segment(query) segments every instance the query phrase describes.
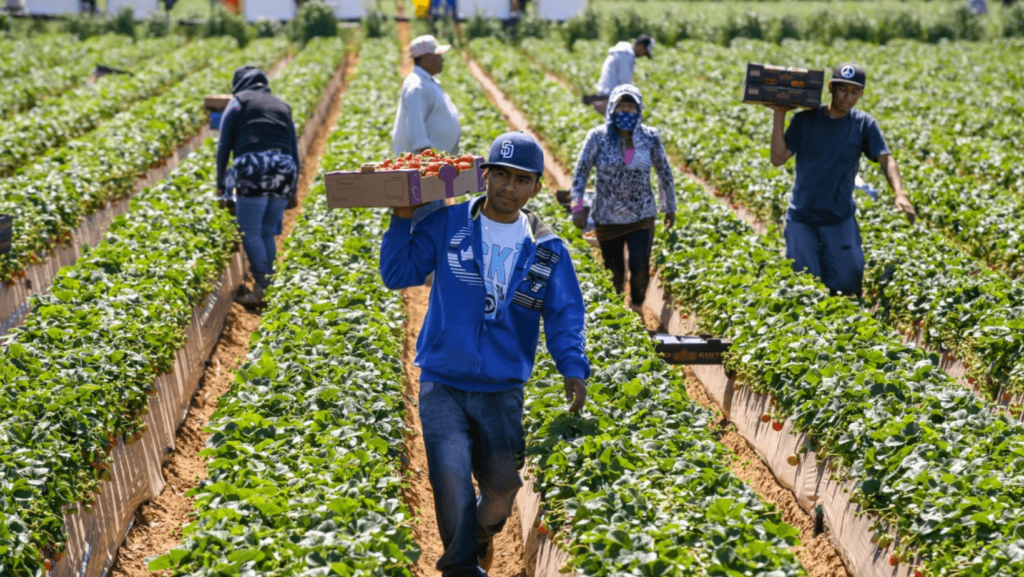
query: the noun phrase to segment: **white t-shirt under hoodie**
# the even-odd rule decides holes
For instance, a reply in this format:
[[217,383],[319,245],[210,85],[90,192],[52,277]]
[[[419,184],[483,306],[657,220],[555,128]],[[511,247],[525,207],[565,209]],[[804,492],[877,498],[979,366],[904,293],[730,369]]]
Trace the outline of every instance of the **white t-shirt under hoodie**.
[[504,302],[510,286],[514,286],[512,277],[516,262],[527,234],[528,221],[525,214],[521,213],[517,222],[507,224],[494,221],[481,214],[482,245],[484,272],[484,282],[487,293],[485,304],[485,317],[493,320],[498,309]]

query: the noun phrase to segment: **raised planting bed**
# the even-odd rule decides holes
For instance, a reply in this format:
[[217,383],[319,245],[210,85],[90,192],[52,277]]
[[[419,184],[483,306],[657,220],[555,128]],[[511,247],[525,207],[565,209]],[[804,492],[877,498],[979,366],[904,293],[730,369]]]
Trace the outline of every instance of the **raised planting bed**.
[[[8,433],[2,451],[13,456],[0,469],[0,478],[10,480],[10,489],[0,492],[1,512],[27,535],[9,534],[0,547],[9,547],[4,570],[11,575],[33,575],[48,562],[58,575],[104,575],[134,517],[134,507],[162,491],[161,462],[173,447],[175,435],[246,270],[234,219],[212,201],[215,143],[210,139],[162,183],[133,197],[130,213],[116,219],[105,241],[62,271],[51,294],[37,297],[31,314],[0,351],[6,370],[0,376],[9,402],[0,406],[0,429]],[[326,91],[343,55],[335,41],[311,44],[277,79],[282,92],[292,93],[298,121],[304,120],[336,95]]]
[[[285,248],[286,255],[271,291],[258,334],[231,390],[222,397],[207,430],[213,433],[206,448],[210,477],[195,489],[197,521],[188,527],[184,544],[149,564],[151,570],[172,569],[174,575],[250,570],[258,574],[407,575],[420,554],[409,527],[413,519],[403,500],[404,411],[401,321],[404,316],[400,295],[383,287],[378,270],[379,242],[386,223],[386,211],[327,209],[322,178],[304,201],[303,210]],[[364,40],[357,72],[350,82],[337,128],[331,132],[321,163],[323,171],[385,157],[390,151],[389,118],[393,118],[394,106],[379,107],[380,86],[394,87],[397,46],[390,40]]]
[[526,387],[527,466],[533,478],[517,498],[527,544],[527,560],[536,564],[535,577],[555,577],[566,572],[582,575],[744,575],[748,574],[805,575],[789,548],[798,543],[799,531],[783,522],[775,508],[762,502],[752,489],[727,469],[728,449],[717,443],[710,425],[711,414],[686,396],[685,378],[659,359],[640,319],[617,298],[608,275],[550,193],[544,192],[530,206],[562,235],[570,249],[587,305],[587,347],[592,365],[587,408],[577,414],[567,413],[562,380],[547,352],[539,357],[533,380]]
[[[662,287],[684,319],[697,317],[696,328],[734,341],[724,367],[743,387],[729,398],[729,384],[718,374],[696,371],[726,411],[773,468],[781,482],[793,487],[805,505],[817,498],[831,501],[824,513],[852,572],[858,575],[890,574],[889,562],[933,576],[986,568],[978,575],[1010,574],[1020,570],[1005,551],[1016,541],[1020,479],[1024,462],[1017,453],[1024,444],[1024,427],[1000,415],[940,369],[938,356],[904,343],[903,338],[860,310],[855,302],[832,296],[808,275],[795,275],[785,260],[726,209],[693,187],[686,188],[676,230],[659,232],[656,262]],[[801,468],[797,475],[780,467],[792,458]],[[769,431],[753,422],[766,418],[773,424]],[[879,541],[866,558],[864,542]],[[815,470],[815,456],[825,465]],[[774,434],[796,432],[799,438]]]

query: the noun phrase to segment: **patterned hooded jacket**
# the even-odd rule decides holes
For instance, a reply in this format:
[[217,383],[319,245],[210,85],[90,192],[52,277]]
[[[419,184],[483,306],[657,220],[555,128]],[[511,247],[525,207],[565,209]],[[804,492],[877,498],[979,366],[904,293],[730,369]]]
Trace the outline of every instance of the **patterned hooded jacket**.
[[[620,85],[610,94],[605,124],[589,131],[579,153],[571,189],[573,203],[581,205],[590,172],[596,165],[596,197],[591,212],[594,222],[600,225],[628,224],[656,216],[657,210],[651,185],[650,171],[653,166],[658,178],[660,212],[676,212],[676,201],[673,175],[662,144],[658,130],[643,124],[642,94],[634,85]],[[619,100],[627,94],[637,101],[641,119],[633,132],[634,157],[630,165],[625,164],[625,143],[619,136],[612,122],[612,115]]]

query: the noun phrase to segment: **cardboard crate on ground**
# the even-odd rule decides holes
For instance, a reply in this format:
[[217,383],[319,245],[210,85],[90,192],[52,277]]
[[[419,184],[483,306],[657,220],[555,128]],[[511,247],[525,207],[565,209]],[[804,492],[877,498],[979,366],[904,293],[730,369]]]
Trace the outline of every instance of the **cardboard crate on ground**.
[[485,160],[481,157],[474,157],[473,168],[459,172],[455,166],[445,165],[441,167],[437,176],[423,177],[418,170],[411,169],[391,170],[379,170],[376,163],[366,164],[358,171],[338,171],[325,174],[325,184],[328,206],[332,208],[375,207],[393,207],[408,206],[485,191],[484,171],[480,166]]

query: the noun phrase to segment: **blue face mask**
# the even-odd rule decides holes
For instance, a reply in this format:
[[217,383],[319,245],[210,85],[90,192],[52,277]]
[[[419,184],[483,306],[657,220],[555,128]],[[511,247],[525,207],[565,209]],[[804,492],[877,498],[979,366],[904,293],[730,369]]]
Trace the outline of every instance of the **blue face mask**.
[[638,123],[640,116],[637,112],[616,112],[612,114],[613,122],[617,128],[627,131],[632,132]]

